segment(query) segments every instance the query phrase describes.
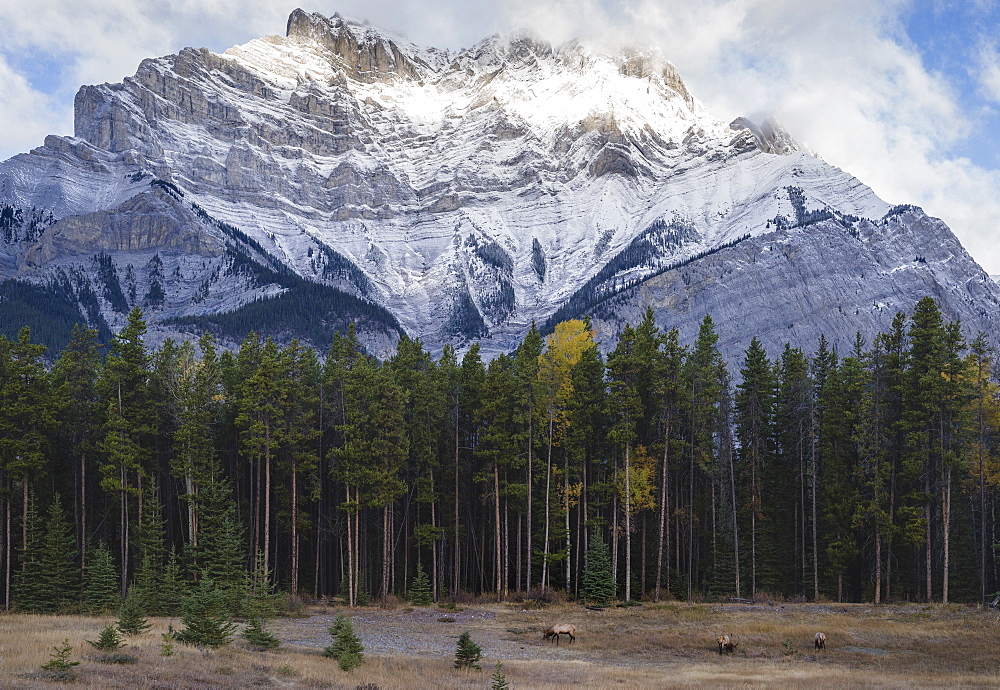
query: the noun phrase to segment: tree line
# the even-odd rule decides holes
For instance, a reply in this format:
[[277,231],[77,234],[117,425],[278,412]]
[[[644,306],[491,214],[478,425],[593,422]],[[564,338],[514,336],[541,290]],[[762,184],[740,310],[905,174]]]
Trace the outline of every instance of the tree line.
[[771,597],[847,601],[981,601],[998,588],[996,517],[1000,407],[991,350],[983,334],[966,344],[958,323],[947,323],[932,298],[925,298],[868,344],[859,335],[849,353],[840,353],[822,337],[810,353],[789,343],[773,360],[754,337],[737,371],[731,371],[717,349],[717,328],[707,315],[694,342],[681,344],[677,330],[660,331],[649,310],[640,324],[624,326],[612,351],[601,355],[588,320],[566,320],[545,338],[533,327],[514,351],[484,363],[476,344],[461,356],[449,345],[436,360],[420,341],[402,336],[395,355],[383,362],[364,353],[352,328],[335,335],[327,352],[250,334],[236,351],[218,351],[212,337],[147,349],[143,314],[136,307],[102,354],[95,331],[79,326],[51,367],[25,327],[14,341],[0,336],[0,589],[5,609],[44,610],[91,608],[133,589],[146,593],[149,612],[175,610],[183,595],[204,578],[228,588],[235,612],[248,587],[276,586],[295,596],[343,596],[350,605],[418,590],[433,599],[586,597],[595,590],[592,559],[599,557],[618,598],[707,600]]

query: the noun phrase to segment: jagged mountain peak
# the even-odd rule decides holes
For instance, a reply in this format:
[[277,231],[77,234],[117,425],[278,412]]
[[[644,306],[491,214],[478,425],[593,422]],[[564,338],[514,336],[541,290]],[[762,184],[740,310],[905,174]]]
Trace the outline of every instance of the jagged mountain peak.
[[[457,54],[413,44],[404,37],[338,16],[294,12],[284,36],[265,36],[220,54],[185,47],[179,54],[145,60],[123,83],[85,86],[77,93],[75,137],[50,137],[31,153],[0,164],[0,279],[76,277],[89,320],[104,318],[113,326],[129,304],[162,290],[170,298],[149,301],[151,328],[164,336],[197,322],[225,331],[278,318],[276,335],[298,332],[311,322],[304,316],[281,327],[281,319],[268,312],[303,300],[321,341],[334,325],[361,318],[370,344],[386,353],[400,328],[431,346],[480,339],[486,353],[503,351],[518,341],[530,323],[600,311],[601,328],[613,335],[617,314],[632,309],[655,292],[661,315],[698,322],[702,306],[724,311],[726,284],[746,295],[756,285],[788,287],[758,271],[795,270],[808,282],[810,261],[824,261],[823,242],[839,264],[825,267],[824,281],[849,273],[858,300],[906,308],[921,284],[944,294],[979,270],[940,223],[925,223],[917,211],[884,222],[894,210],[865,184],[810,154],[775,120],[717,119],[688,90],[676,68],[656,48],[604,47],[599,41],[573,40],[555,47],[529,32],[494,35]],[[1000,318],[995,286],[953,303],[953,313],[966,319],[976,298],[989,302],[971,322]],[[738,312],[757,315],[760,330],[778,338],[780,315],[753,303]],[[869,326],[845,320],[848,333],[867,331],[886,309],[857,308]],[[809,323],[829,324],[821,304],[802,310]],[[113,289],[119,272],[129,289]],[[851,306],[842,290],[837,309]]]

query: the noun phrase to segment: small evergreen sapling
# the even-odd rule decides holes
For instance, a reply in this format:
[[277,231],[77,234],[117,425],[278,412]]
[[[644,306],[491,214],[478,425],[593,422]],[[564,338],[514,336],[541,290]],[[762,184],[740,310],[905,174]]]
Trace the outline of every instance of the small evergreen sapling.
[[431,585],[429,579],[420,562],[418,561],[416,574],[411,584],[410,595],[411,603],[416,606],[429,606],[432,602],[432,598]]
[[355,635],[351,622],[344,614],[340,614],[328,630],[332,638],[331,644],[324,649],[323,656],[336,659],[341,670],[349,671],[363,664],[363,646],[359,638]]
[[466,631],[461,634],[458,640],[454,665],[457,669],[464,669],[473,668],[482,670],[478,663],[481,657],[481,647],[471,640],[470,632]]
[[491,677],[491,690],[507,690],[510,686],[510,685],[502,671],[502,662],[497,661],[494,673]]
[[262,618],[251,618],[246,628],[242,633],[242,637],[244,637],[252,648],[260,651],[274,649],[280,645],[280,641],[272,634],[265,630]]
[[101,631],[97,641],[87,640],[88,644],[101,651],[109,652],[117,650],[125,646],[120,634],[113,624],[107,624]]
[[121,607],[117,624],[118,630],[125,635],[134,636],[142,634],[151,627],[144,616],[142,600],[142,594],[137,588],[133,587],[129,591]]
[[41,666],[42,670],[51,671],[60,674],[69,674],[72,668],[80,664],[80,661],[70,661],[69,658],[73,648],[68,642],[68,638],[65,638],[61,646],[54,646],[50,656],[50,660]]

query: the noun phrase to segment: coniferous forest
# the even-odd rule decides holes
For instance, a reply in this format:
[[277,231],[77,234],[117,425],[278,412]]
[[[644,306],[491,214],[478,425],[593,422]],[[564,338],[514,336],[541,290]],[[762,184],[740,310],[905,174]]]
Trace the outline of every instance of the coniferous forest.
[[715,600],[771,598],[848,601],[982,601],[998,589],[997,524],[1000,406],[991,350],[982,334],[969,343],[927,297],[870,343],[859,337],[849,352],[838,352],[825,341],[788,344],[773,360],[754,338],[738,366],[727,366],[717,349],[717,327],[708,316],[691,344],[655,327],[652,313],[622,331],[612,352],[602,356],[585,321],[560,322],[546,338],[534,326],[514,352],[484,363],[475,344],[461,357],[448,346],[436,360],[419,342],[402,337],[396,355],[384,362],[366,355],[352,331],[335,336],[327,352],[249,335],[236,351],[219,351],[210,337],[148,349],[144,344],[145,323],[138,307],[105,348],[94,331],[77,326],[65,351],[50,359],[25,327],[15,341],[0,336],[0,589],[5,607],[20,611],[90,611],[116,606],[128,590],[143,599],[147,613],[176,613],[184,596],[208,581],[229,595],[234,613],[250,587],[271,586],[301,597],[343,596],[349,604],[415,592],[435,600],[467,597]]

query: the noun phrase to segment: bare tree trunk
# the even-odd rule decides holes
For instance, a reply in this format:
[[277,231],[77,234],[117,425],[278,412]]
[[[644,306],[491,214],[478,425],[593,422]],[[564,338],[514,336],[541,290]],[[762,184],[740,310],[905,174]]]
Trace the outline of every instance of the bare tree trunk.
[[297,474],[297,464],[293,454],[291,465],[291,593],[294,598],[298,593],[299,573],[299,552],[298,531],[297,527],[298,515]]
[[813,575],[813,600],[817,602],[819,598],[818,577],[817,499],[817,482],[816,415],[815,406],[813,406],[812,415],[811,454],[811,500]]
[[[348,592],[347,603],[348,607],[353,607],[355,603],[356,584],[354,580],[355,566],[355,562],[353,530],[354,525],[352,512],[348,512],[346,516],[347,518],[347,576],[348,583],[347,592]],[[349,486],[345,485],[345,491],[346,503],[351,503],[351,492]]]
[[380,597],[384,600],[390,593],[390,555],[391,547],[390,524],[390,504],[386,503],[383,507],[382,524],[382,565],[381,584],[380,588],[381,592]]
[[568,454],[564,452],[564,506],[565,528],[566,551],[565,566],[565,592],[568,596],[571,590],[571,567],[572,563],[571,556],[572,552],[571,535],[570,508],[569,503],[569,485]]
[[271,514],[270,507],[271,485],[271,462],[270,439],[270,430],[268,429],[267,434],[265,456],[264,491],[264,570],[268,573],[270,561],[270,530]]
[[627,442],[625,450],[625,543],[626,558],[625,577],[625,601],[631,601],[631,583],[632,561],[631,546],[632,540],[631,509],[630,464],[630,446]]
[[502,566],[501,522],[500,499],[499,473],[497,464],[494,461],[494,493],[495,565],[495,580],[496,596],[498,603],[503,600],[502,585],[503,587]]
[[542,587],[543,593],[549,585],[549,557],[550,535],[550,496],[551,474],[552,469],[551,462],[553,438],[553,414],[550,409],[549,416],[548,446],[547,459],[545,501],[545,516],[544,539],[543,558]]
[[86,454],[82,452],[80,462],[81,481],[80,492],[80,523],[81,527],[80,538],[81,570],[85,573],[87,566],[87,511],[86,488]]
[[[932,577],[933,573],[932,569],[931,518],[931,510],[929,501],[924,505],[924,515],[926,523],[926,542],[925,555],[926,577],[926,598],[927,602],[932,602]],[[928,466],[925,473],[925,495],[930,497],[930,469]]]
[[735,576],[736,598],[741,597],[740,562],[739,541],[735,474],[732,445],[728,444],[728,449],[731,497],[731,501],[734,542],[734,562]]
[[668,488],[669,476],[669,468],[668,463],[670,442],[671,422],[669,414],[665,423],[664,440],[664,449],[661,474],[657,542],[657,559],[654,598],[654,602],[660,602],[661,580],[663,571],[664,537],[670,538],[666,529],[666,517],[668,513],[668,502],[669,492]]
[[457,596],[460,586],[461,558],[460,529],[459,500],[460,477],[459,470],[459,456],[460,452],[459,441],[459,418],[456,406],[455,423],[454,452],[454,556],[453,581],[451,590],[452,596]]
[[874,602],[875,606],[881,604],[882,568],[882,556],[881,552],[882,542],[880,521],[876,518],[875,529],[875,581]]
[[532,554],[532,496],[533,474],[533,411],[529,411],[529,426],[527,472],[526,482],[527,490],[526,526],[525,537],[525,593],[529,592],[531,588]]
[[[433,601],[437,602],[439,597],[438,582],[438,544],[442,540],[438,539],[436,543],[431,543],[432,559],[432,595]],[[431,522],[432,528],[436,528],[436,518],[435,511],[436,501],[432,501],[430,505],[431,515]],[[433,483],[433,474],[432,477],[432,485]]]
[[950,514],[951,494],[951,480],[952,470],[951,465],[946,463],[945,472],[945,480],[942,489],[943,497],[942,511],[943,529],[943,578],[942,603],[947,604],[949,600],[949,583],[950,529],[951,518]]
[[[11,562],[12,550],[12,514],[10,497],[4,499],[5,505],[5,603],[4,607],[6,611],[10,609],[11,589],[11,576],[12,566]],[[6,488],[10,489],[8,480],[8,485]]]

